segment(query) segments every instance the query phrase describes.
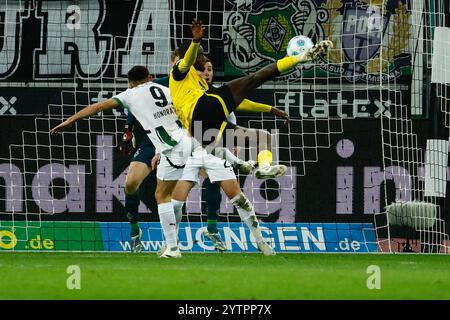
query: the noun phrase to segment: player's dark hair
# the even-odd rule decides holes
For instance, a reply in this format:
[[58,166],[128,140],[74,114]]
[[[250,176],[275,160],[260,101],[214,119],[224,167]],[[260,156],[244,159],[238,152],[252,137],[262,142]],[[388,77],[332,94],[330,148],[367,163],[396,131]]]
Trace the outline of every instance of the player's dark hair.
[[133,82],[139,82],[147,79],[150,74],[148,69],[144,66],[133,66],[129,71],[127,75],[128,75],[128,81]]
[[203,71],[205,70],[205,66],[207,62],[211,62],[212,63],[210,59],[204,55],[203,54],[203,59],[197,59],[194,65],[194,68],[199,71]]

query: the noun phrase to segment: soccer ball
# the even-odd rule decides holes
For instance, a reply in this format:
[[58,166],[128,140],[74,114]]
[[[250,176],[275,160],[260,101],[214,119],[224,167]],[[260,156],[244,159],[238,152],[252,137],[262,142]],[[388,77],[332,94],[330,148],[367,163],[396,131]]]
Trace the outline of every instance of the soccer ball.
[[300,54],[304,52],[313,48],[314,44],[312,40],[308,37],[301,35],[300,36],[296,36],[292,38],[289,42],[287,46],[287,52],[288,56],[291,56]]

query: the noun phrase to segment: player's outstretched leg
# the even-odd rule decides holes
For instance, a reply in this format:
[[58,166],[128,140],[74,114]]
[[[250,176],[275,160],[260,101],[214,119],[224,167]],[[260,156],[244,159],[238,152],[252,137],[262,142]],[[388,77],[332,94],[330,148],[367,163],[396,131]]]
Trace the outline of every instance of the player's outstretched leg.
[[[241,78],[233,80],[227,83],[234,98],[237,107],[247,97],[250,92],[261,85],[265,82],[278,76],[280,72],[276,63],[273,63],[260,70],[257,72]],[[258,169],[255,173],[255,175],[258,179],[275,178],[279,177],[285,174],[287,167],[283,165],[272,166],[272,153],[268,147],[264,148],[260,148],[257,159],[258,163]]]
[[218,233],[217,223],[218,215],[220,208],[222,197],[220,190],[220,185],[216,183],[211,183],[210,179],[206,178],[203,183],[206,208],[207,216],[207,230],[203,233],[205,237],[211,241],[216,249],[220,251],[226,251],[226,247],[222,240],[219,231]]
[[[236,107],[240,105],[247,97],[249,93],[260,86],[267,81],[272,79],[281,74],[292,69],[299,64],[307,62],[316,58],[319,54],[324,53],[333,46],[331,41],[325,40],[327,41],[322,41],[309,51],[299,55],[289,56],[279,60],[250,75],[233,80],[227,83],[233,97]],[[258,151],[258,163],[259,167],[255,174],[255,176],[259,179],[275,178],[284,175],[287,170],[287,167],[283,165],[278,165],[272,166],[272,154],[269,148]],[[230,112],[235,110],[227,110]]]
[[245,161],[243,160],[234,155],[228,148],[220,147],[216,147],[212,150],[211,154],[219,158],[226,160],[230,162],[234,169],[238,170],[238,172],[244,175],[248,175],[249,174],[254,170],[256,164],[253,160]]
[[222,188],[237,210],[241,219],[249,228],[256,241],[257,246],[260,251],[266,256],[275,255],[276,253],[273,249],[265,240],[262,235],[261,228],[259,225],[254,209],[250,201],[249,201],[241,190],[237,181],[238,180],[226,180],[219,182]]
[[241,190],[234,172],[228,163],[210,154],[203,148],[199,145],[192,153],[185,166],[182,177],[176,185],[172,193],[172,201],[175,212],[180,211],[184,204],[191,189],[198,180],[200,169],[204,169],[212,182],[219,182],[221,187],[227,196],[232,202],[237,209],[242,221],[246,223],[257,243],[259,249],[266,255],[271,255],[275,254],[274,250],[266,243],[262,235],[261,229],[252,206]]
[[[252,205],[250,202],[241,191],[238,183],[236,179],[230,180],[220,181],[220,185],[231,201],[236,208],[242,221],[247,225],[256,241],[258,249],[266,256],[275,255],[276,253],[270,245],[264,239],[256,216]],[[188,181],[179,181],[172,195],[173,199],[172,200],[175,212],[181,212],[189,192],[195,183]]]
[[127,176],[125,182],[125,205],[127,213],[127,218],[130,223],[130,227],[131,251],[137,253],[142,251],[143,247],[141,241],[142,231],[139,227],[138,222],[139,218],[138,211],[140,201],[139,192],[139,187],[144,179],[146,178],[151,171],[151,169],[144,163],[136,161],[132,161],[130,164]]
[[246,99],[250,92],[257,88],[267,81],[274,79],[275,77],[296,67],[298,64],[308,62],[315,59],[319,54],[327,52],[328,49],[333,47],[332,41],[326,40],[320,42],[309,51],[298,55],[290,56],[285,57],[271,64],[252,74],[230,81],[226,83],[230,89],[234,99],[236,107],[238,106]]
[[[272,165],[271,140],[271,134],[264,130],[260,129],[246,128],[238,126],[234,129],[234,135],[237,137],[238,141],[245,143],[244,139],[249,139],[248,143],[256,143],[257,148],[258,152],[258,168],[255,173],[256,178],[260,179],[264,179],[277,178],[283,176],[287,170],[287,167],[283,165]],[[254,168],[255,164],[252,164]]]

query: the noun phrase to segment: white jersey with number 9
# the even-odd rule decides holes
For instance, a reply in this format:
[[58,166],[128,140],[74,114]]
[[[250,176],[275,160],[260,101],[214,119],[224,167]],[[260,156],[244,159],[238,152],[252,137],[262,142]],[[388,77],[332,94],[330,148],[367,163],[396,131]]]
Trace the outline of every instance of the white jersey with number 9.
[[126,108],[133,114],[140,123],[158,152],[163,152],[173,148],[179,143],[183,136],[187,134],[180,123],[173,107],[169,88],[163,86],[152,82],[148,82],[127,90],[113,97],[118,102],[119,106]]

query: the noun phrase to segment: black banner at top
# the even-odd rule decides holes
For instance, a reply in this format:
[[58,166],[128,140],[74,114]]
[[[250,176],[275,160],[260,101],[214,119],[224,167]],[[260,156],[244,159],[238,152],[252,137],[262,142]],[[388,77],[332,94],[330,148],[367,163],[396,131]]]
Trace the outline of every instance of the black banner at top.
[[48,81],[112,81],[118,78],[124,78],[128,70],[135,64],[146,64],[153,75],[164,75],[168,73],[170,52],[182,41],[191,38],[190,25],[193,18],[201,19],[206,27],[206,34],[201,44],[214,63],[217,76],[236,77],[255,71],[286,55],[286,48],[290,39],[297,35],[307,35],[315,42],[325,39],[331,39],[336,47],[316,65],[306,65],[279,79],[294,78],[325,78],[338,81],[343,78],[347,82],[378,82],[382,80],[408,80],[411,73],[411,57],[408,46],[412,34],[410,7],[406,0],[395,2],[397,6],[386,6],[366,1],[332,0],[278,1],[218,1],[142,0],[50,1],[46,0],[26,1],[3,1],[0,10],[0,81],[17,82]]

